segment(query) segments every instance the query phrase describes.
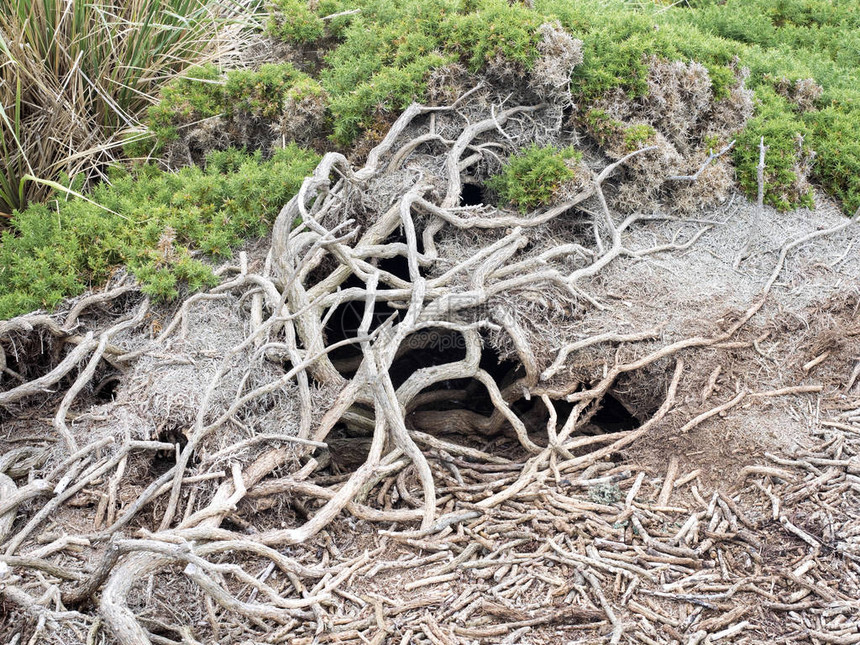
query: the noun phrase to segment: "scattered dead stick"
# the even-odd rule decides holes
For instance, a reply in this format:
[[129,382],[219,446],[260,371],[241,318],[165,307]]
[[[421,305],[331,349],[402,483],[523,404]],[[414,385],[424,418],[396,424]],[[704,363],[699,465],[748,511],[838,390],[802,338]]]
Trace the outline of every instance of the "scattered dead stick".
[[731,400],[719,406],[717,406],[699,415],[680,428],[678,434],[685,434],[705,421],[726,411],[737,405],[747,396],[747,392],[740,392]]
[[[679,358],[663,404],[651,418],[637,430],[630,432],[610,445],[585,456],[562,462],[558,466],[560,472],[582,469],[642,437],[664,418],[674,404],[677,389],[684,367],[683,360]],[[533,482],[541,471],[549,462],[553,450],[551,446],[527,461],[519,478],[505,489],[479,502],[478,506],[482,508],[491,508],[514,497]],[[558,437],[558,441],[563,445],[567,438],[573,431],[576,420],[576,410],[575,408]],[[604,389],[610,387],[606,382]]]
[[775,467],[755,465],[756,466],[747,466],[740,473],[739,478],[742,482],[747,477],[754,474],[769,476],[778,478],[786,481],[790,481],[794,479],[795,475],[792,471]]
[[713,394],[717,386],[717,382],[722,370],[722,366],[718,365],[711,373],[709,376],[708,381],[702,393],[702,402],[706,402],[709,397]]
[[674,483],[678,473],[679,463],[677,456],[673,455],[670,460],[663,486],[657,500],[657,506],[667,506],[674,487]]
[[[562,607],[535,617],[523,618],[514,621],[486,627],[474,628],[455,626],[454,631],[457,635],[469,638],[488,638],[507,635],[512,631],[523,627],[559,623],[594,623],[595,629],[603,623],[604,613],[598,610],[592,610],[575,607]],[[498,611],[502,618],[524,615],[515,610],[511,610],[490,601],[481,601],[481,607],[490,614]]]
[[845,392],[849,392],[857,381],[860,376],[860,360],[855,365],[846,383],[844,390]]
[[108,436],[88,444],[68,457],[56,467],[53,469],[46,479],[52,482],[57,480],[62,473],[66,472],[66,469],[78,463],[86,457],[106,446],[115,442],[114,436]]
[[54,611],[47,604],[50,599],[37,599],[15,585],[5,581],[0,587],[0,596],[23,609],[38,624],[46,622],[56,627],[60,621],[74,620],[83,622],[87,617],[76,611]]
[[765,156],[767,148],[764,143],[764,137],[762,136],[760,140],[759,151],[759,162],[757,168],[757,181],[758,185],[757,204],[759,211],[763,210],[764,204],[765,180],[764,174],[765,164]]
[[[4,541],[6,537],[11,530],[16,516],[15,509],[24,501],[18,493],[17,486],[11,478],[0,472],[0,545]],[[9,502],[15,497],[14,503]]]
[[659,333],[662,326],[640,332],[631,334],[627,334],[607,333],[594,336],[566,345],[560,349],[552,365],[541,373],[541,380],[548,380],[558,372],[564,364],[570,354],[593,345],[603,343],[611,343],[634,342],[656,337]]
[[67,570],[48,561],[40,558],[13,556],[0,556],[0,562],[12,567],[20,567],[34,569],[44,572],[52,576],[66,580],[79,580],[83,577],[81,574]]
[[481,517],[483,513],[476,511],[466,511],[462,512],[454,512],[440,517],[429,527],[414,531],[402,531],[398,532],[388,531],[380,531],[380,535],[387,535],[399,540],[410,540],[422,538],[438,533],[450,526],[471,520]]
[[131,450],[146,449],[164,450],[166,444],[161,444],[154,442],[131,441],[122,446],[110,459],[104,459],[102,463],[85,475],[76,483],[54,497],[39,510],[34,516],[7,544],[5,554],[13,555],[31,532],[62,504],[89,484],[114,468]]
[[249,617],[273,620],[282,624],[288,623],[294,616],[294,612],[282,608],[261,604],[253,604],[240,601],[229,594],[199,567],[193,563],[189,563],[182,572],[186,576],[224,608]]
[[[264,498],[283,493],[296,493],[327,500],[332,500],[337,492],[308,482],[298,481],[291,478],[283,478],[274,480],[269,480],[257,486],[248,493],[247,498]],[[406,522],[418,520],[423,517],[423,511],[415,509],[381,510],[352,501],[346,504],[345,509],[359,519],[376,522]]]
[[756,529],[756,524],[746,517],[745,513],[743,513],[734,500],[728,495],[720,491],[716,491],[720,499],[728,508],[735,517],[746,527],[750,529]]
[[453,455],[458,455],[489,463],[500,464],[509,464],[514,463],[509,459],[490,454],[483,451],[452,443],[422,432],[413,430],[409,433],[417,442],[439,450],[443,450]]
[[801,386],[791,386],[769,391],[755,392],[749,394],[750,397],[772,397],[808,393],[817,393],[823,391],[824,387],[823,385],[805,385]]
[[857,645],[860,641],[860,633],[846,634],[841,635],[831,634],[817,630],[810,629],[806,632],[811,638],[835,645]]
[[825,427],[835,428],[846,431],[850,433],[860,435],[860,427],[848,425],[848,424],[832,421],[820,421],[821,425]]
[[808,362],[801,367],[804,372],[808,372],[818,365],[824,361],[830,356],[831,352],[830,351],[826,351],[821,354]]
[[810,546],[816,549],[821,548],[821,542],[792,523],[785,515],[781,515],[779,518],[780,523],[790,532],[798,537]]

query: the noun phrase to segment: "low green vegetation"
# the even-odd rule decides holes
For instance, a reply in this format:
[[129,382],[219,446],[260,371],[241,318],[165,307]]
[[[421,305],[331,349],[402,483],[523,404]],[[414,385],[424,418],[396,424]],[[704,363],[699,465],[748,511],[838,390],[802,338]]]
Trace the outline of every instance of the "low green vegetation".
[[[750,69],[748,84],[756,93],[756,114],[738,139],[734,154],[740,182],[749,195],[755,194],[758,142],[763,135],[768,147],[766,201],[781,210],[811,203],[811,191],[800,173],[812,150],[816,152],[811,178],[843,202],[847,212],[860,207],[860,23],[860,7],[847,0],[696,0],[677,6],[609,0],[536,0],[532,9],[498,0],[433,1],[348,0],[318,4],[317,17],[350,9],[361,9],[359,15],[336,19],[325,34],[336,37],[318,77],[331,98],[329,106],[330,128],[338,144],[346,145],[368,130],[379,129],[386,118],[413,100],[425,100],[428,73],[455,60],[478,72],[499,55],[527,69],[534,63],[538,24],[555,18],[575,37],[583,41],[584,62],[573,72],[573,89],[583,115],[591,104],[612,91],[622,91],[632,100],[648,95],[648,60],[654,57],[672,61],[698,61],[707,68],[715,98],[727,100],[741,66]],[[819,96],[783,90],[807,79],[822,89]]]
[[[765,200],[781,210],[811,204],[812,192],[806,177],[813,150],[812,179],[844,203],[847,212],[860,207],[860,29],[857,7],[841,0],[700,0],[685,7],[649,6],[616,0],[536,0],[534,9],[500,0],[405,0],[325,0],[314,9],[299,0],[277,0],[269,32],[295,46],[320,47],[327,52],[316,79],[304,78],[325,102],[325,120],[320,121],[321,131],[342,148],[353,144],[362,136],[379,139],[398,112],[414,100],[427,101],[427,81],[433,71],[456,62],[473,72],[487,71],[502,61],[525,73],[536,61],[540,24],[557,19],[569,33],[583,41],[584,62],[573,71],[572,87],[579,110],[578,120],[603,146],[620,132],[628,149],[649,139],[644,125],[622,132],[623,126],[590,106],[611,92],[623,92],[632,102],[647,96],[649,66],[653,60],[697,61],[706,67],[716,100],[729,101],[741,67],[751,70],[747,84],[756,92],[756,113],[737,138],[734,155],[740,185],[750,195],[755,195],[759,140],[763,136],[768,147]],[[172,124],[218,111],[199,110],[190,117],[176,108],[176,91],[166,91],[160,118],[152,118],[153,129],[158,135],[166,112],[173,110]],[[325,21],[321,18],[352,10],[359,12]],[[176,87],[188,90],[190,104],[195,91],[179,82]]]
[[322,19],[308,7],[308,3],[304,0],[273,0],[270,8],[271,12],[266,31],[270,35],[283,41],[299,44],[310,43],[319,39],[324,35],[325,25]]
[[[505,60],[528,69],[537,57],[538,28],[543,21],[540,15],[521,5],[495,0],[474,3],[457,0],[436,0],[395,3],[390,0],[372,0],[368,2],[320,2],[314,13],[303,0],[275,0],[267,32],[294,46],[318,47],[317,41],[330,36],[335,41],[326,55],[318,80],[328,97],[328,128],[333,140],[340,146],[348,146],[365,132],[387,122],[413,101],[426,99],[426,81],[430,71],[454,62],[460,62],[477,72],[494,60]],[[188,93],[191,105],[211,92],[180,81],[164,92],[164,105],[149,117],[156,134],[171,110],[183,119],[182,92]],[[323,22],[320,17],[360,8],[358,13]],[[269,65],[256,72],[242,72],[252,76],[280,66]],[[216,80],[207,73],[205,77],[195,72],[196,78],[210,82]],[[222,77],[226,84],[239,73],[233,72]],[[228,87],[226,105],[230,104]],[[277,114],[264,115],[273,119]]]
[[[638,2],[627,0],[536,0],[529,4],[495,0],[267,0],[265,15],[247,5],[244,18],[291,48],[290,63],[276,60],[253,69],[226,70],[207,63],[225,5],[241,6],[231,0],[131,0],[113,12],[106,0],[13,0],[0,6],[0,155],[0,217],[8,222],[0,243],[0,318],[54,304],[103,281],[117,267],[126,265],[153,295],[165,297],[212,281],[202,259],[225,256],[245,238],[264,234],[278,208],[292,195],[317,158],[307,148],[360,154],[383,136],[400,111],[413,101],[447,103],[482,75],[494,83],[521,83],[538,60],[542,24],[555,21],[582,44],[582,62],[573,69],[571,123],[613,159],[664,137],[689,137],[679,148],[700,154],[738,140],[732,152],[738,183],[748,195],[756,195],[759,140],[767,145],[765,202],[782,210],[812,204],[812,185],[819,185],[852,212],[860,206],[860,6],[850,0],[706,0]],[[530,146],[511,158],[489,185],[502,199],[523,212],[547,203],[575,173],[570,151]],[[667,132],[660,118],[641,118],[654,89],[651,69],[675,62],[691,74],[706,70],[707,107],[691,126]],[[28,175],[57,182],[64,175],[101,206],[51,193],[49,183],[21,179]],[[755,94],[755,113],[737,119],[743,80]],[[127,157],[154,161],[127,171],[108,171],[123,149]],[[640,109],[632,118],[610,114],[612,101],[626,101]],[[143,122],[146,135],[129,142],[128,133]],[[162,169],[193,164],[172,174]]]
[[588,131],[601,148],[621,150],[625,152],[631,152],[650,144],[656,132],[655,128],[647,124],[637,124],[627,125],[609,115],[606,111],[599,108],[594,108],[587,111],[584,118],[584,123]]
[[[739,179],[752,194],[755,148],[763,135],[768,149],[768,202],[783,209],[810,202],[809,194],[793,194],[790,182],[796,165],[803,164],[810,151],[815,152],[812,178],[843,203],[846,213],[860,208],[860,37],[860,5],[850,0],[697,0],[689,10],[666,12],[666,19],[679,26],[694,26],[701,31],[732,44],[740,61],[751,70],[749,86],[755,90],[758,103],[756,117],[744,132],[736,153]],[[798,145],[798,135],[804,139]]]
[[218,117],[219,144],[211,144],[211,148],[241,145],[258,149],[267,137],[271,139],[273,126],[278,123],[290,105],[298,105],[309,98],[324,102],[324,93],[320,84],[288,63],[264,64],[257,70],[234,70],[222,75],[214,65],[206,65],[189,69],[185,76],[170,83],[162,90],[160,102],[148,109],[148,124],[151,137],[136,140],[125,148],[131,156],[160,156],[166,147],[191,133],[200,132],[208,121]]
[[499,194],[501,198],[517,207],[520,211],[525,212],[550,202],[564,183],[575,178],[575,171],[568,165],[568,161],[577,162],[582,158],[582,154],[573,148],[559,150],[551,146],[541,147],[533,144],[510,158],[501,173],[489,179],[486,185]]
[[139,279],[145,292],[159,299],[175,297],[181,288],[194,290],[214,282],[210,266],[199,259],[203,257],[225,257],[245,239],[265,235],[281,207],[289,200],[320,159],[314,154],[291,144],[264,161],[259,153],[250,154],[234,150],[210,153],[203,168],[191,166],[174,173],[164,171],[151,164],[113,176],[110,183],[101,183],[89,196],[97,205],[81,199],[61,200],[32,205],[16,215],[0,243],[0,320],[39,308],[51,308],[62,299],[103,283],[115,268],[124,265]]
[[735,158],[741,187],[751,196],[757,193],[757,166],[759,162],[759,148],[762,137],[767,147],[765,175],[767,190],[765,196],[766,202],[775,207],[784,210],[800,205],[812,206],[812,197],[808,187],[797,185],[797,166],[811,154],[809,127],[795,115],[790,108],[787,100],[779,96],[770,88],[760,88],[758,113],[738,138],[739,143]]
[[394,2],[390,0],[371,0],[367,2],[344,2],[344,8],[360,8],[361,12],[339,30],[339,42],[325,58],[326,64],[320,73],[320,81],[331,97],[330,110],[333,138],[339,145],[350,145],[365,131],[393,119],[397,112],[416,100],[425,101],[428,75],[434,70],[452,63],[461,63],[473,72],[481,71],[496,61],[506,61],[525,70],[529,69],[537,57],[538,29],[543,20],[539,14],[518,3],[509,3],[503,0],[441,0]]
[[[599,10],[594,2],[565,3],[561,0],[538,0],[536,9],[558,18],[572,33],[583,40],[585,61],[572,75],[586,104],[612,90],[623,90],[631,100],[647,95],[648,58],[654,56],[669,60],[697,60],[708,69],[715,98],[727,100],[737,67],[749,67],[751,74],[746,84],[756,92],[756,115],[739,135],[734,154],[739,182],[750,197],[757,191],[756,169],[760,137],[764,136],[768,149],[765,200],[774,207],[785,209],[811,204],[811,189],[799,172],[812,148],[817,154],[813,177],[844,202],[847,211],[860,206],[860,192],[841,171],[832,172],[836,142],[832,133],[812,126],[829,93],[857,95],[857,70],[855,57],[842,48],[831,50],[832,58],[818,50],[811,35],[818,27],[808,26],[809,38],[800,38],[797,27],[785,21],[784,14],[814,5],[840,5],[838,0],[823,3],[816,0],[726,0],[691,3],[691,8],[655,6],[634,10],[624,2],[606,3]],[[799,105],[776,91],[777,84],[811,78],[825,86],[824,95],[804,111]],[[848,10],[830,17],[834,31],[844,31],[848,41],[860,42],[860,32],[856,24],[842,21]],[[847,116],[859,107],[855,97],[832,109],[860,127],[860,113]],[[842,167],[860,163],[858,154],[841,155]]]
[[189,68],[182,77],[172,81],[164,87],[160,94],[160,101],[147,109],[148,136],[134,139],[126,147],[126,152],[132,156],[160,155],[167,144],[179,138],[179,131],[183,127],[215,116],[225,111],[224,90],[220,72],[213,64]]

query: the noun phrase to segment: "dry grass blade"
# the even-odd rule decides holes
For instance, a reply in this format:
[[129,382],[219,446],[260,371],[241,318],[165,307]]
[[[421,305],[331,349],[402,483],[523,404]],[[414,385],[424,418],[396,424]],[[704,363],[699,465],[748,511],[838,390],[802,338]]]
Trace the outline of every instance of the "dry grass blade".
[[51,192],[51,187],[24,179],[26,174],[55,182],[65,175],[74,179],[79,186],[104,177],[108,166],[117,158],[129,128],[135,127],[161,85],[191,64],[202,62],[216,53],[221,32],[238,13],[233,0],[131,0],[127,3],[108,0],[57,2],[50,0],[11,0],[0,5],[0,51],[3,57],[0,73],[0,147],[5,164],[0,176],[0,213],[7,215],[31,201],[39,201]]

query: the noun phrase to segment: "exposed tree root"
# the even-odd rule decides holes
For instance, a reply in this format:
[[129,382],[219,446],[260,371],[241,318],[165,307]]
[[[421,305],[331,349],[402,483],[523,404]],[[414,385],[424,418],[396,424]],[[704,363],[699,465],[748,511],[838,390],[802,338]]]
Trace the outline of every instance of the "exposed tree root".
[[[523,215],[490,206],[459,206],[464,180],[487,177],[497,149],[562,137],[540,103],[501,108],[479,87],[451,107],[410,106],[359,169],[340,154],[328,154],[277,218],[267,258],[224,269],[222,285],[184,301],[170,320],[126,284],[76,302],[60,325],[54,317],[33,314],[0,324],[4,357],[39,338],[56,347],[55,358],[27,377],[4,360],[3,423],[33,426],[31,439],[10,430],[3,440],[24,442],[0,459],[0,634],[12,642],[160,643],[231,642],[553,642],[563,639],[699,643],[746,635],[753,640],[803,632],[823,642],[858,642],[859,552],[847,505],[858,503],[860,422],[856,363],[836,364],[856,348],[860,329],[839,327],[840,349],[803,358],[802,370],[767,371],[778,345],[763,346],[784,302],[773,299],[793,255],[816,241],[837,237],[854,224],[844,219],[784,239],[747,277],[757,285],[741,307],[724,306],[721,320],[708,302],[694,325],[625,314],[620,270],[653,266],[696,249],[722,221],[682,220],[658,213],[616,216],[606,197],[626,165],[655,152],[650,146],[613,161],[590,158],[591,176],[580,191],[541,211]],[[768,465],[746,464],[733,491],[726,486],[704,496],[706,478],[680,469],[677,455],[665,472],[618,461],[618,454],[667,436],[693,436],[720,416],[808,396],[822,443],[791,460],[773,454]],[[635,428],[614,432],[594,431],[607,395],[623,400],[637,418]],[[101,381],[117,371],[121,385],[113,401],[92,407]],[[798,382],[828,365],[845,372],[841,381]],[[107,324],[94,309],[121,299],[127,313]],[[669,183],[693,183],[726,146],[692,174],[667,176]],[[338,470],[350,450],[360,466]],[[647,393],[630,379],[640,375],[650,383]],[[72,412],[89,395],[90,412]],[[760,370],[744,380],[737,369]],[[776,625],[786,611],[795,623]],[[334,449],[341,434],[349,447]]]

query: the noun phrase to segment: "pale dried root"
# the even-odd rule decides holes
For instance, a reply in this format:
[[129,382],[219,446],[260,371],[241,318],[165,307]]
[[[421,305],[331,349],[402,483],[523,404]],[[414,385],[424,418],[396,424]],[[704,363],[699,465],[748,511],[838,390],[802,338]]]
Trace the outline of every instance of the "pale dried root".
[[[703,482],[673,464],[659,482],[607,460],[669,426],[689,434],[727,412],[782,397],[824,396],[824,386],[802,385],[720,392],[721,368],[708,368],[701,382],[692,383],[697,352],[752,346],[745,330],[766,305],[792,251],[851,226],[848,220],[784,242],[752,302],[724,325],[667,337],[664,326],[649,325],[545,339],[518,312],[537,289],[557,295],[561,307],[611,311],[595,287],[618,263],[694,249],[715,224],[704,221],[649,246],[631,244],[637,228],[672,216],[635,214],[619,219],[604,195],[619,170],[650,147],[595,169],[583,190],[534,213],[516,214],[488,206],[460,207],[464,173],[480,165],[489,142],[508,147],[546,135],[541,103],[490,109],[464,101],[457,109],[410,106],[357,170],[342,155],[328,154],[277,218],[267,260],[254,267],[244,255],[219,288],[188,298],[146,343],[125,349],[118,343],[153,313],[144,299],[128,317],[99,329],[73,334],[87,307],[134,293],[125,285],[78,302],[60,324],[48,316],[27,316],[0,324],[0,339],[44,331],[67,349],[44,374],[0,392],[0,404],[10,409],[65,383],[50,425],[58,440],[49,471],[21,486],[5,475],[33,455],[0,462],[0,578],[14,569],[26,584],[6,584],[3,596],[42,630],[105,629],[116,642],[140,645],[168,641],[147,617],[156,580],[181,584],[199,621],[167,632],[190,643],[266,631],[267,642],[306,642],[325,633],[381,644],[395,631],[433,643],[496,638],[571,622],[591,634],[651,643],[660,624],[694,640],[726,638],[755,628],[738,608],[721,620],[701,616],[735,594],[762,594],[774,612],[795,611],[807,595],[847,612],[853,601],[797,572],[771,572],[781,590],[766,593],[755,576],[738,576],[736,565],[708,560],[711,550],[739,553],[760,528],[739,496],[716,490],[709,505],[677,500],[678,489]],[[189,322],[197,308],[245,303],[242,335],[209,364],[193,418],[176,438],[138,437],[128,428],[90,440],[72,421],[72,409],[107,362],[128,373],[153,356],[177,360],[169,351],[201,332]],[[826,426],[839,434],[814,457],[743,471],[782,530],[820,555],[827,542],[784,511],[784,504],[805,505],[817,491],[833,496],[856,489],[857,404]],[[635,429],[612,434],[584,435],[605,398],[624,377],[668,365],[654,389],[659,399]],[[49,520],[89,494],[96,499],[92,532],[42,538]],[[360,522],[381,525],[376,555],[342,552],[328,532]],[[416,598],[400,602],[356,590],[384,571],[410,567],[419,573],[403,587]],[[356,466],[338,472],[334,436],[343,429],[360,435],[365,447]],[[596,209],[577,240],[540,245],[586,203]],[[272,397],[288,390],[296,404],[287,423],[261,432],[250,427],[284,402]],[[346,339],[329,339],[331,319],[346,306],[355,307]],[[720,566],[727,589],[715,594],[694,572]],[[459,256],[446,247],[453,229],[482,243]],[[604,361],[603,369],[579,376],[571,366],[589,351]],[[507,347],[516,365],[495,373],[490,348]],[[595,491],[604,485],[625,499],[587,501],[570,490]],[[692,602],[698,609],[680,622],[660,602]],[[172,461],[157,477],[142,466],[155,452]],[[92,567],[66,565],[64,553],[78,550],[92,555]],[[388,548],[431,553],[410,559],[378,560]],[[411,356],[436,353],[440,360],[398,372]],[[271,523],[267,511],[293,505],[290,522]],[[729,145],[692,174],[666,179],[693,183]],[[444,150],[435,166],[421,156],[429,146]],[[481,412],[469,408],[478,391],[487,404]],[[847,539],[839,538],[846,559],[857,562]],[[457,597],[429,592],[459,584]],[[695,385],[696,414],[683,395]],[[525,611],[510,603],[529,600],[539,610]],[[447,354],[437,346],[450,338],[457,344]],[[349,346],[356,352],[347,359],[331,358]],[[400,257],[406,269],[390,270],[390,259]],[[659,589],[657,570],[672,575]],[[646,488],[658,504],[643,502]]]

